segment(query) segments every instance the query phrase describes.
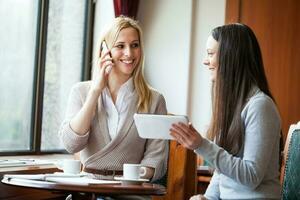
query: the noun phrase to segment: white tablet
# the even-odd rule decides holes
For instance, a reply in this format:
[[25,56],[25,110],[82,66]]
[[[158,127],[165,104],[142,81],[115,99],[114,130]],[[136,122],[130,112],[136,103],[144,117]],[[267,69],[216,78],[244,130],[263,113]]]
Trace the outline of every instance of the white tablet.
[[181,122],[187,124],[188,120],[187,116],[179,115],[163,115],[143,114],[134,114],[134,121],[137,128],[138,133],[141,138],[158,139],[164,139],[171,140],[173,139],[169,131],[173,123],[176,123]]

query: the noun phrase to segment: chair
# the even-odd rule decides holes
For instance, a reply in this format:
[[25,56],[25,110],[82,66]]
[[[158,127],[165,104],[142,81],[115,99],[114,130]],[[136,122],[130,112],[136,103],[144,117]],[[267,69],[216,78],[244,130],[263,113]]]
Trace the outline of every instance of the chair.
[[204,159],[202,156],[198,155],[197,156],[197,192],[199,194],[204,194],[206,191],[209,184],[211,180],[212,174],[213,176],[214,169],[211,167],[209,165]]
[[295,125],[291,125],[285,144],[284,151],[283,160],[281,170],[281,176],[280,178],[282,186],[282,198],[283,200],[292,199],[299,199],[300,195],[300,129],[295,129]]
[[163,196],[159,197],[152,197],[152,200],[185,200],[196,194],[197,188],[197,179],[196,154],[192,151],[185,148],[181,145],[175,141],[170,141],[169,158],[168,164],[167,187],[167,194]]

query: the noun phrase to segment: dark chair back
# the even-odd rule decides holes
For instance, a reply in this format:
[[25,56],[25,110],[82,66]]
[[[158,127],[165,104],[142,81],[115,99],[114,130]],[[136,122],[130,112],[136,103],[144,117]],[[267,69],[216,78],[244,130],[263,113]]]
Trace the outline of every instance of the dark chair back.
[[287,139],[285,144],[284,153],[283,165],[281,173],[282,189],[282,198],[283,200],[294,199],[300,199],[300,130],[295,129],[297,130],[290,130],[288,134]]

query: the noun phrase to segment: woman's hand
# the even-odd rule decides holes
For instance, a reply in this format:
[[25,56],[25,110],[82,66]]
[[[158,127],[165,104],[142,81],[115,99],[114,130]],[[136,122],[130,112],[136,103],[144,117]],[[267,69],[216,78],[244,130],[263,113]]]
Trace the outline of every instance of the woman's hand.
[[172,136],[181,144],[186,148],[193,150],[197,149],[200,146],[203,139],[202,137],[192,125],[190,122],[188,125],[180,122],[177,124],[172,124],[172,128],[170,130],[170,135]]
[[191,197],[190,200],[208,200],[202,195],[195,195]]
[[97,69],[94,72],[94,78],[92,86],[92,90],[99,93],[99,95],[106,86],[107,84],[107,79],[109,74],[111,70],[110,70],[113,66],[112,58],[109,55],[110,51],[108,51],[102,55],[99,59],[97,66],[96,65]]

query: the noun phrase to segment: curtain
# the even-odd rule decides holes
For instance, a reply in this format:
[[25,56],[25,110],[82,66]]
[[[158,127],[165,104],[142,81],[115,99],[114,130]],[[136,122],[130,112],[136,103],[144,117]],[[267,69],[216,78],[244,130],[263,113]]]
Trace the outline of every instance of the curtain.
[[115,17],[117,17],[121,15],[127,16],[132,18],[136,19],[137,15],[138,8],[139,2],[139,0],[114,0],[114,3]]

